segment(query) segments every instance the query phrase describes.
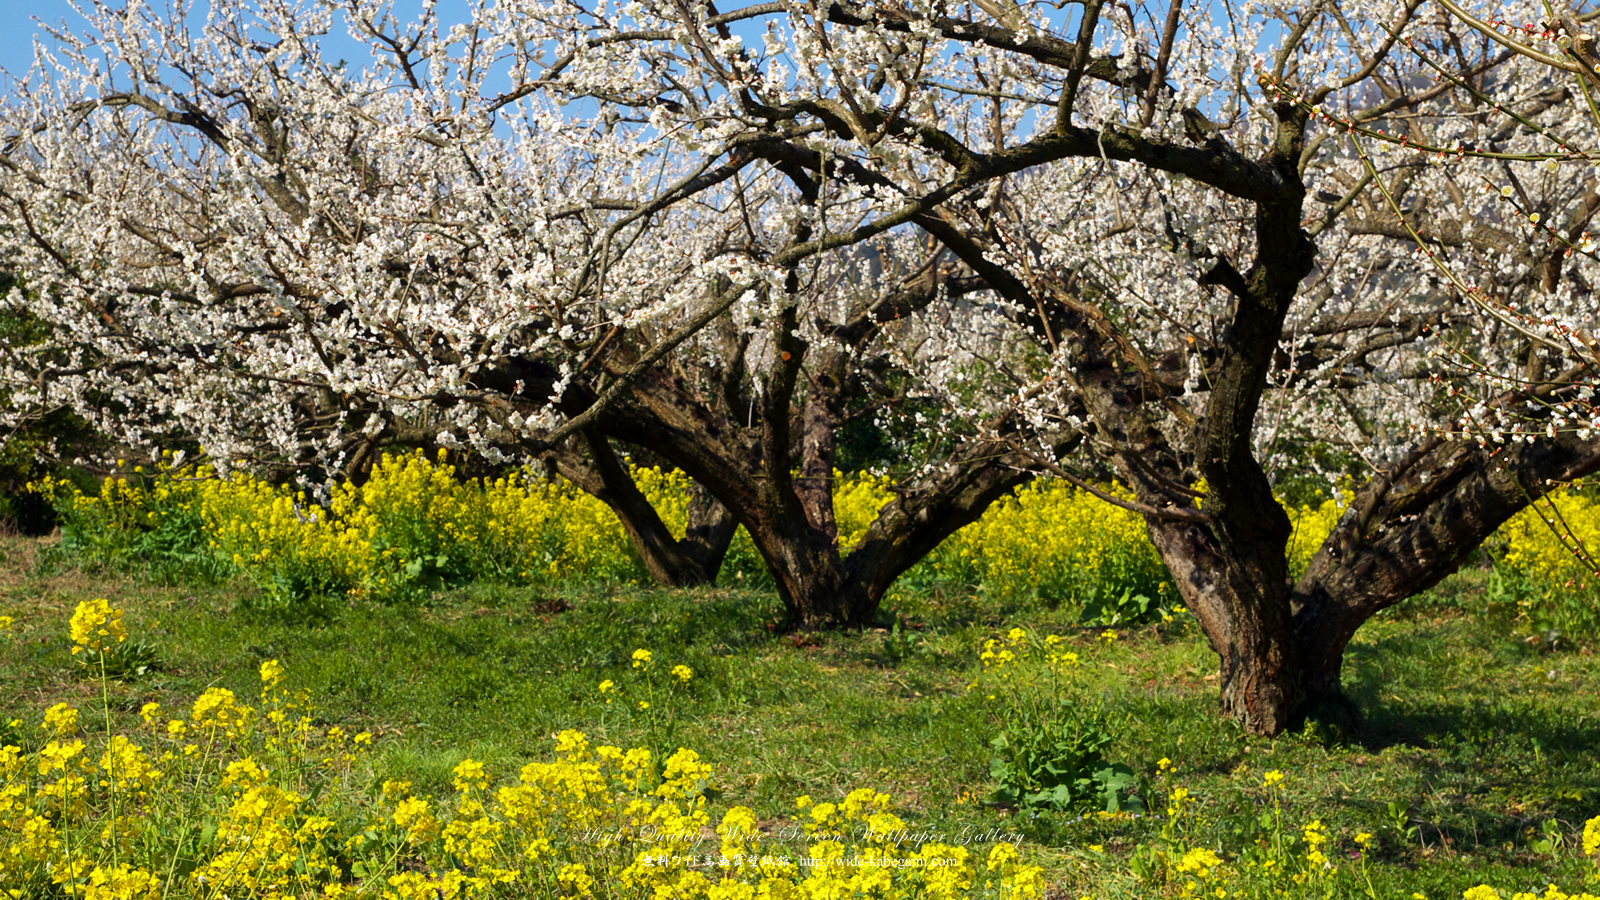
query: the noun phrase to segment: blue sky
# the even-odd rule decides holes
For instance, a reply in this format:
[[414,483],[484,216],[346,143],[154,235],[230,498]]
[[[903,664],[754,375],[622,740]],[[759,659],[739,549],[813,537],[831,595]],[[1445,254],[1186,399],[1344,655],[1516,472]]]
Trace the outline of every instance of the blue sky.
[[58,0],[0,0],[0,67],[15,74],[25,73],[32,58],[32,38],[38,29],[37,23],[33,21],[34,15],[53,21],[72,15],[70,7]]
[[[85,21],[74,12],[66,0],[0,0],[0,68],[19,76],[26,73],[31,63],[33,37],[41,30],[35,18],[56,26],[65,21],[70,31],[82,31]],[[338,51],[341,44],[349,44],[349,52],[336,55],[349,57],[353,62],[366,56],[341,30],[337,29],[322,41],[326,50]],[[463,0],[439,0],[436,9],[446,22],[465,20],[467,14]],[[394,6],[401,15],[412,14],[420,8],[421,0],[394,0]],[[759,41],[760,25],[747,25],[746,41]],[[146,0],[146,5],[153,9],[162,9],[169,0]],[[204,11],[209,0],[191,0],[192,5]],[[114,5],[121,6],[126,0],[115,0]]]
[[[31,65],[33,38],[40,30],[39,19],[57,26],[64,21],[70,31],[83,31],[85,21],[73,11],[67,0],[0,0],[0,68],[16,76],[24,75]],[[354,65],[361,65],[368,57],[368,51],[350,39],[342,28],[336,29],[321,40],[327,58],[348,58]],[[436,9],[447,23],[464,20],[467,15],[465,0],[439,0]],[[393,6],[403,18],[415,15],[423,0],[393,0]],[[744,23],[748,33],[743,35],[749,43],[758,41],[761,27],[754,23]],[[170,2],[184,2],[184,0],[144,0],[147,8],[162,9]],[[187,0],[202,13],[212,0]],[[1222,14],[1221,0],[1208,0],[1214,14]],[[0,77],[0,93],[12,87],[7,79]],[[113,0],[120,7],[126,0]],[[219,0],[238,3],[242,0]],[[80,0],[87,5],[93,0]]]
[[[55,26],[65,22],[70,31],[83,31],[85,20],[76,14],[66,0],[0,0],[0,68],[17,76],[25,74],[32,62],[34,36],[40,32],[39,19]],[[335,51],[340,43],[350,43],[349,57],[354,61],[360,52],[339,29],[324,40],[325,47]],[[464,19],[464,4],[457,0],[441,0],[436,7],[447,21],[452,21],[451,12],[455,11]],[[396,0],[394,7],[403,14],[414,11],[420,7],[420,0]],[[147,5],[153,9],[162,9],[168,0],[148,0]],[[204,0],[198,0],[193,5],[204,11],[207,4]]]

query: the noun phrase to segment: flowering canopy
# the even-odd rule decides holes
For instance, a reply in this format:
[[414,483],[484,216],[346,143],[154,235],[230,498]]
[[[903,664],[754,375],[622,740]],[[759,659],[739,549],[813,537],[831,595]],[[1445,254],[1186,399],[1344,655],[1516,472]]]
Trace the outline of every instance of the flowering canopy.
[[[1546,328],[1587,333],[1576,306],[1589,281],[1563,278],[1533,217],[1554,234],[1584,230],[1586,180],[1563,162],[1594,124],[1573,116],[1579,97],[1451,19],[1358,2],[1302,13],[1250,6],[1229,20],[1204,5],[1055,14],[1034,6],[753,5],[723,12],[674,4],[497,3],[452,26],[428,7],[417,22],[399,22],[370,0],[310,4],[268,0],[212,8],[198,29],[189,14],[94,4],[84,36],[72,35],[8,101],[3,251],[36,293],[10,300],[55,327],[52,339],[8,359],[7,382],[25,405],[72,404],[131,441],[196,435],[219,460],[276,457],[337,467],[381,434],[470,442],[491,454],[540,435],[587,402],[573,394],[635,367],[723,313],[753,346],[740,361],[764,378],[781,355],[770,334],[791,301],[798,337],[847,342],[872,319],[921,314],[861,355],[915,365],[920,390],[973,417],[1010,403],[1043,425],[1086,413],[1051,389],[1078,361],[1048,320],[1022,338],[1051,352],[1016,357],[1018,310],[987,302],[909,309],[930,280],[947,295],[996,286],[967,276],[988,262],[1037,291],[1046,281],[1117,298],[1107,324],[1178,392],[1206,382],[1233,302],[1228,271],[1254,253],[1253,204],[1297,186],[1257,156],[1285,135],[1272,110],[1287,99],[1334,114],[1299,151],[1296,173],[1321,205],[1303,214],[1322,252],[1285,326],[1263,450],[1311,432],[1382,459],[1439,417],[1427,355],[1400,351],[1476,314],[1497,354],[1452,345],[1451,352],[1502,379],[1524,330],[1496,308],[1533,304]],[[1422,216],[1411,230],[1393,215],[1341,131],[1402,123],[1410,143],[1552,154],[1536,172],[1453,165],[1390,141],[1362,145],[1396,201]],[[1461,278],[1496,296],[1474,313],[1410,243],[1411,233],[1463,249]],[[373,49],[365,68],[323,57],[319,41],[340,26]],[[704,333],[682,355],[727,363],[727,337]],[[1516,125],[1513,115],[1569,118],[1562,134]],[[1467,390],[1469,417],[1490,416],[1491,396]],[[1483,192],[1484,181],[1515,200],[1515,216]],[[1254,54],[1285,27],[1273,55]]]

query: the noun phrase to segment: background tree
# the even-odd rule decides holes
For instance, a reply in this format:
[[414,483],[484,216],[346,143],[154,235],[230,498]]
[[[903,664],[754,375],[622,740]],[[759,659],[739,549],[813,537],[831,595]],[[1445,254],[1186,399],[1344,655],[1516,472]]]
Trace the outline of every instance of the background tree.
[[[9,396],[0,393],[0,409],[9,413],[7,425],[0,427],[0,534],[17,533],[40,535],[50,532],[56,525],[56,515],[46,497],[28,487],[46,476],[66,477],[73,474],[66,463],[103,450],[100,439],[64,404],[51,408],[12,409]],[[0,354],[45,340],[47,332],[36,317],[23,310],[0,308]],[[0,294],[23,289],[14,276],[0,267]]]
[[[1339,692],[1340,659],[1351,634],[1374,613],[1438,582],[1497,525],[1549,487],[1600,465],[1588,430],[1497,446],[1443,435],[1462,395],[1488,411],[1577,390],[1573,359],[1534,384],[1500,385],[1438,357],[1501,361],[1508,354],[1489,306],[1469,304],[1411,243],[1420,216],[1469,243],[1502,231],[1514,252],[1485,259],[1504,286],[1582,317],[1584,306],[1526,276],[1554,252],[1503,228],[1453,172],[1395,143],[1396,163],[1348,138],[1351,128],[1421,128],[1464,161],[1507,162],[1504,150],[1475,158],[1462,141],[1535,141],[1519,120],[1563,121],[1549,73],[1440,11],[1331,2],[1224,18],[1207,5],[1026,7],[935,4],[748,5],[499,3],[460,26],[398,21],[364,0],[308,7],[266,0],[216,11],[196,36],[182,17],[94,8],[87,38],[65,37],[58,67],[8,98],[6,121],[21,124],[0,155],[3,244],[38,288],[54,340],[12,356],[5,373],[22,406],[68,401],[129,441],[195,436],[226,465],[283,459],[319,474],[351,469],[387,441],[469,444],[488,456],[543,453],[616,508],[661,576],[705,577],[725,521],[676,543],[630,488],[616,445],[641,446],[689,472],[753,539],[799,626],[865,623],[895,577],[1011,487],[1047,471],[1086,487],[1115,474],[1150,533],[1222,663],[1222,706],[1252,731],[1274,734]],[[1272,491],[1286,450],[1314,436],[1363,458],[1368,471],[1337,531],[1298,580],[1287,569],[1288,520]],[[891,501],[853,550],[839,547],[830,494],[840,431],[862,420],[917,437]],[[317,41],[339,18],[374,49],[374,65],[359,72],[326,62]],[[1523,189],[1553,209],[1593,182],[1557,159],[1556,171]]]

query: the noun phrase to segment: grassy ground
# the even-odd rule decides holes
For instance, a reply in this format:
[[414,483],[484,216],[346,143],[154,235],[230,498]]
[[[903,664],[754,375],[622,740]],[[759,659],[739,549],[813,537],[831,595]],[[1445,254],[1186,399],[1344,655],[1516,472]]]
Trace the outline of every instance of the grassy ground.
[[[1159,788],[1181,783],[1197,800],[1190,841],[1234,858],[1266,837],[1264,772],[1284,771],[1282,818],[1291,833],[1320,818],[1332,839],[1329,857],[1354,857],[1358,832],[1375,834],[1369,869],[1376,896],[1446,898],[1486,880],[1504,889],[1534,890],[1553,880],[1572,891],[1595,877],[1596,865],[1577,849],[1583,822],[1600,813],[1600,671],[1587,647],[1552,649],[1466,615],[1439,599],[1375,621],[1359,633],[1347,657],[1344,681],[1364,716],[1357,734],[1337,742],[1312,731],[1276,740],[1250,739],[1216,715],[1215,657],[1198,637],[1177,627],[1122,630],[1109,645],[1050,609],[994,609],[971,597],[917,597],[900,611],[908,624],[898,632],[781,636],[769,627],[780,611],[771,595],[727,590],[679,591],[591,588],[552,593],[481,585],[442,594],[423,607],[347,609],[325,623],[290,625],[235,614],[242,584],[164,586],[110,573],[82,571],[38,543],[12,539],[0,546],[0,615],[16,618],[14,635],[0,649],[0,743],[14,742],[54,702],[96,707],[99,683],[76,677],[65,625],[78,601],[104,595],[123,607],[143,672],[111,685],[113,708],[132,723],[144,702],[178,709],[211,684],[253,696],[261,661],[282,659],[292,687],[311,691],[323,722],[374,731],[380,738],[373,779],[403,777],[446,794],[452,765],[469,755],[504,776],[548,752],[553,731],[574,727],[607,744],[692,747],[716,767],[720,803],[749,805],[765,823],[792,815],[798,794],[832,801],[864,785],[892,794],[897,812],[917,827],[954,834],[1021,833],[1058,897],[1149,895],[1131,871],[1131,856],[1161,828],[1159,814],[1104,821],[990,806],[989,741],[1000,726],[983,690],[967,690],[980,674],[979,647],[1012,627],[1064,634],[1084,661],[1077,696],[1104,701],[1116,737],[1107,754]],[[654,688],[648,692],[630,657],[638,647],[653,652]],[[679,663],[696,673],[685,686],[667,675]],[[1156,773],[1163,757],[1177,768],[1164,782]],[[603,680],[615,681],[619,694],[600,693]]]

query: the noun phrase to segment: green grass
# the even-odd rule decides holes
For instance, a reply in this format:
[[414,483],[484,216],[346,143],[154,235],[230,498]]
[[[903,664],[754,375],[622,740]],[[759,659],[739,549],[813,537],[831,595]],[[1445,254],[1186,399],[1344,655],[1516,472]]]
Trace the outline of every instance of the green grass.
[[[1073,627],[1066,611],[987,608],[975,597],[917,597],[900,612],[913,624],[896,640],[883,631],[781,636],[769,628],[782,609],[770,593],[589,588],[559,592],[479,585],[439,595],[424,607],[349,607],[320,625],[290,625],[234,612],[246,585],[164,586],[121,575],[82,571],[25,541],[0,547],[0,614],[16,618],[14,635],[0,643],[0,741],[38,726],[41,710],[58,701],[96,708],[99,684],[76,676],[65,624],[78,601],[104,595],[125,609],[130,636],[148,645],[146,672],[112,684],[112,708],[131,725],[141,704],[154,701],[180,716],[194,695],[214,684],[254,697],[260,662],[280,658],[293,688],[311,692],[320,722],[376,732],[380,745],[372,778],[410,777],[423,791],[449,792],[449,768],[469,755],[505,778],[527,760],[547,755],[553,731],[575,727],[602,743],[692,747],[717,768],[719,803],[749,805],[764,822],[792,816],[796,795],[835,800],[854,787],[871,786],[893,795],[897,812],[919,827],[954,834],[1021,832],[1059,897],[1149,895],[1129,872],[1129,855],[1159,830],[1159,816],[1108,822],[1000,809],[976,801],[990,794],[988,742],[999,726],[982,691],[971,691],[982,641],[1014,626],[1066,634],[1086,662],[1082,691],[1107,703],[1117,737],[1107,756],[1155,782],[1156,761],[1167,756],[1198,803],[1200,828],[1190,841],[1234,857],[1262,836],[1263,772],[1284,770],[1287,830],[1320,818],[1333,838],[1329,856],[1349,855],[1360,830],[1376,835],[1371,872],[1378,896],[1447,898],[1483,881],[1519,891],[1553,882],[1576,891],[1597,869],[1575,849],[1585,820],[1600,813],[1600,673],[1588,648],[1552,651],[1458,608],[1450,592],[1472,591],[1470,576],[1423,604],[1380,617],[1358,634],[1346,658],[1345,684],[1364,715],[1358,733],[1341,743],[1310,732],[1273,740],[1250,738],[1216,715],[1215,657],[1194,633],[1150,628],[1123,631],[1110,649]],[[655,726],[633,706],[642,695],[629,656],[640,646],[652,650],[658,685]],[[668,669],[682,662],[696,673],[686,688],[668,689]],[[608,705],[596,686],[606,678],[634,692]],[[1537,846],[1548,828],[1562,839],[1560,848]]]

